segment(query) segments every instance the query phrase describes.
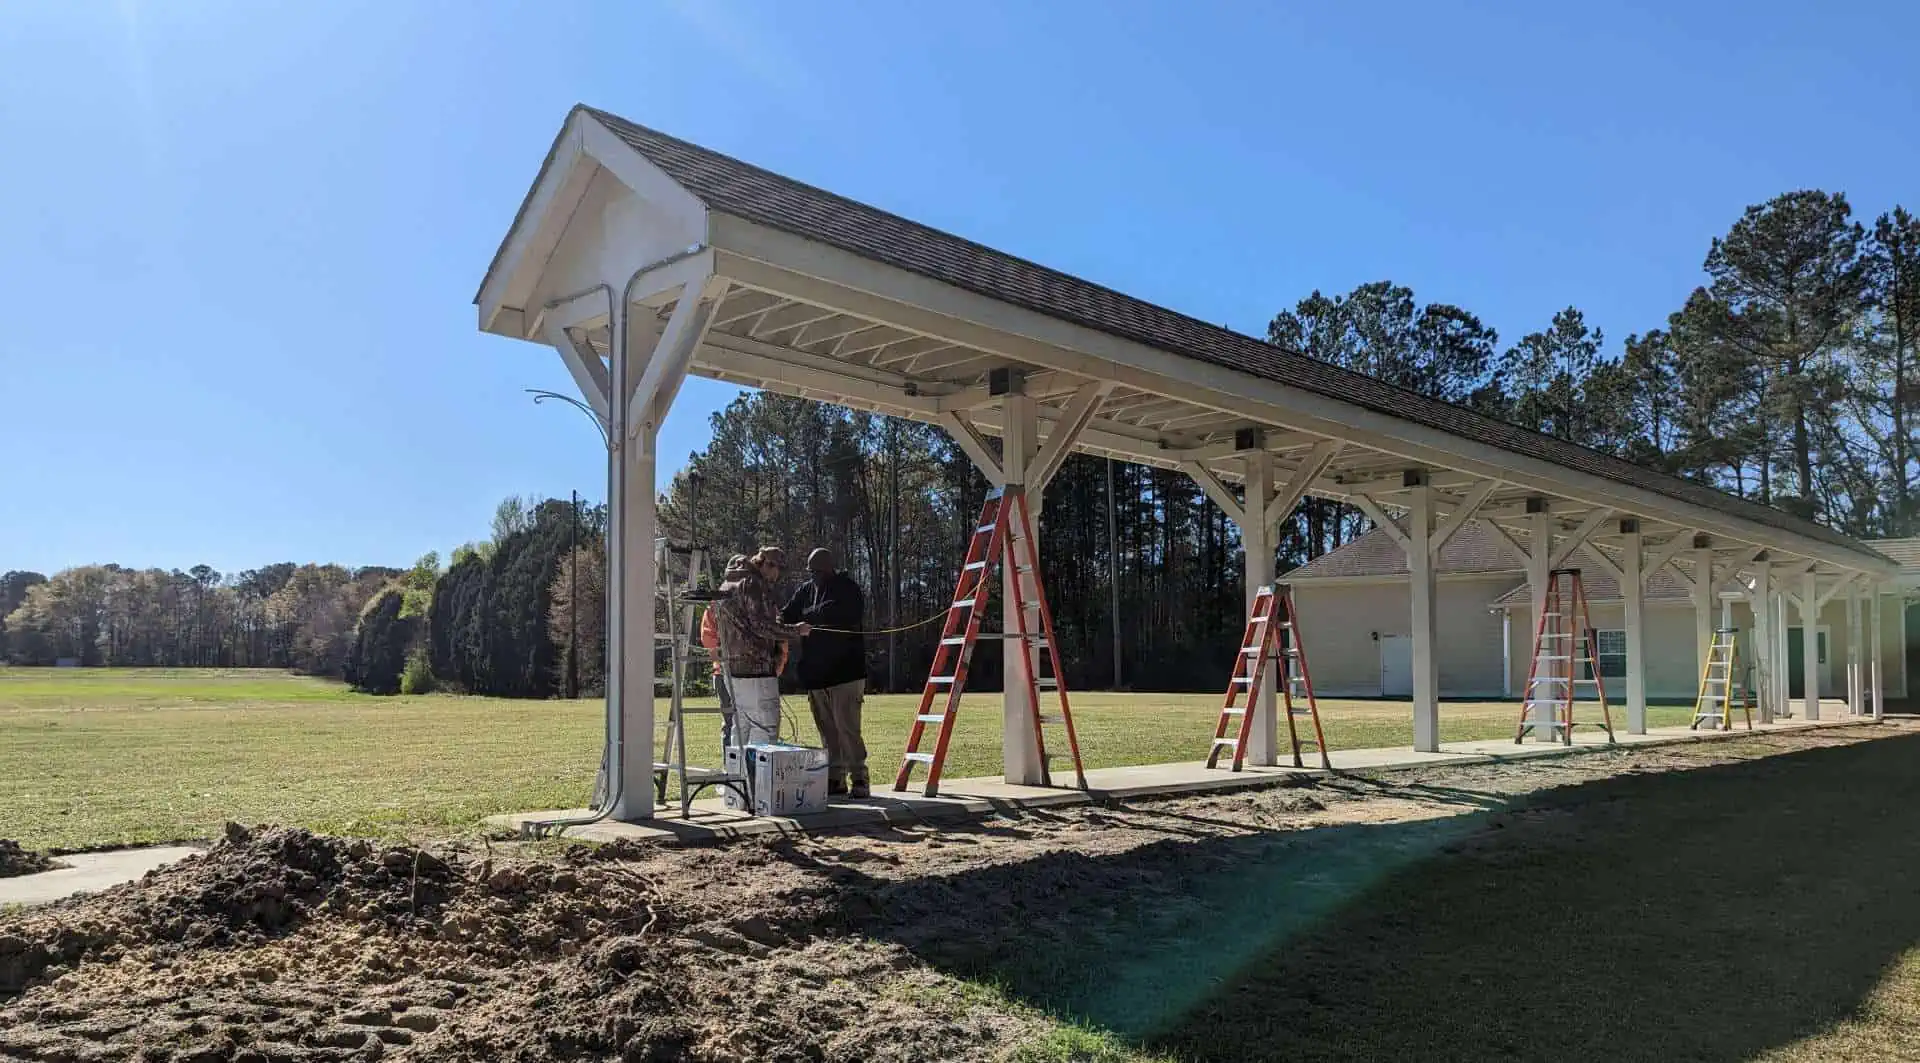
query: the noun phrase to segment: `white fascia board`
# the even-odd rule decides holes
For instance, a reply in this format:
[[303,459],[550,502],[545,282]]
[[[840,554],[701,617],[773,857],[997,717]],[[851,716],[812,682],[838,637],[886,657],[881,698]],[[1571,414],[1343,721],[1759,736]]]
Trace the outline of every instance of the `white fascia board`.
[[[596,163],[585,154],[582,136],[584,125],[592,121],[577,111],[565,124],[504,241],[475,298],[479,329],[520,339],[529,338],[524,329],[536,327],[528,308],[509,302],[515,298],[524,299],[535,289],[537,273],[562,238],[567,220],[585,194]],[[502,321],[502,313],[519,313],[519,320]]]
[[1164,395],[1286,429],[1306,431],[1380,451],[1421,467],[1435,466],[1506,482],[1548,495],[1697,527],[1739,541],[1814,558],[1855,571],[1895,571],[1897,567],[1839,547],[1727,516],[1722,512],[1522,455],[1266,379],[1158,349],[1032,311],[820,243],[718,212],[710,218],[710,241],[722,252],[717,271],[740,282],[1025,362]]

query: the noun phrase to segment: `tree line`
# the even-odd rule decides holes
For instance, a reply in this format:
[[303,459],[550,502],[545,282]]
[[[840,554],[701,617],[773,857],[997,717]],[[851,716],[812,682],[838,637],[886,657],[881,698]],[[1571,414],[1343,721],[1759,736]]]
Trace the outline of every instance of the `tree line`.
[[[1574,305],[1509,345],[1467,308],[1419,301],[1411,289],[1384,280],[1331,296],[1315,291],[1271,319],[1269,341],[1362,374],[1808,517],[1860,538],[1920,533],[1911,483],[1916,459],[1915,383],[1920,341],[1920,221],[1898,206],[1863,225],[1843,195],[1800,190],[1748,208],[1706,251],[1703,282],[1661,325],[1628,335],[1617,351]],[[87,565],[45,578],[17,571],[0,578],[0,653],[20,662],[284,667],[343,678],[368,691],[447,689],[520,697],[599,693],[605,671],[605,507],[558,500],[505,500],[487,539],[403,569],[281,564],[224,577],[202,566],[181,573]],[[942,615],[988,485],[941,429],[773,394],[750,393],[713,416],[711,442],[692,456],[661,497],[664,533],[710,547],[716,569],[727,554],[775,543],[797,554],[825,544],[867,591],[870,629],[907,628],[870,638],[870,675],[879,689],[918,689],[932,658]],[[1041,532],[1044,574],[1071,687],[1216,688],[1240,627],[1242,562],[1237,531],[1183,473],[1074,455],[1047,489]],[[1275,548],[1280,572],[1304,563],[1366,530],[1353,508],[1309,499],[1284,523]],[[997,644],[985,643],[972,672],[982,688],[998,683]]]

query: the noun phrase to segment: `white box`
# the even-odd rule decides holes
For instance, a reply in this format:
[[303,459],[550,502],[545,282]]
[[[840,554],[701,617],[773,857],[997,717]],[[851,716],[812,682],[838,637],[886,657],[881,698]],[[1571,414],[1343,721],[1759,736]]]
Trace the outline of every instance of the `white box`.
[[[756,743],[744,747],[746,767],[741,766],[742,748],[731,746],[726,749],[725,770],[730,774],[743,774],[748,777],[753,798],[751,813],[762,816],[800,816],[824,811],[827,806],[827,753],[822,749],[779,743]],[[732,787],[723,788],[723,804],[728,810],[748,811],[746,802]]]

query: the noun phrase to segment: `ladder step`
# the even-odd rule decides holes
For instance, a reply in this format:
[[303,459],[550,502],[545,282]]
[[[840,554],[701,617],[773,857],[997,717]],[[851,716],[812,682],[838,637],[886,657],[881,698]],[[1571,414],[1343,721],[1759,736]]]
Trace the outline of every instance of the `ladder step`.
[[974,571],[981,570],[987,567],[988,562],[983,560],[968,563],[963,566],[963,571]]
[[935,676],[929,675],[928,680],[929,685],[938,684],[951,684],[955,682],[957,676]]
[[1242,677],[1236,676],[1233,680],[1234,683],[1243,686],[1250,686],[1254,681],[1253,677]]
[[1237,706],[1222,709],[1222,714],[1230,716],[1239,715],[1243,715],[1247,712],[1247,708]]
[[994,525],[990,524],[978,526],[976,529],[976,535],[993,531],[994,529]]
[[1043,714],[1038,717],[1042,724],[1061,724],[1065,722],[1065,716],[1058,714]]
[[959,608],[963,607],[970,608],[974,607],[974,601],[970,599],[963,600],[955,600],[950,608]]
[[967,640],[963,637],[950,637],[941,640],[940,645],[944,646],[959,645],[964,645]]
[[945,714],[921,714],[916,716],[917,721],[923,723],[940,723],[946,719]]
[[1234,738],[1217,738],[1212,741],[1215,746],[1222,746],[1233,747],[1238,745],[1238,737]]

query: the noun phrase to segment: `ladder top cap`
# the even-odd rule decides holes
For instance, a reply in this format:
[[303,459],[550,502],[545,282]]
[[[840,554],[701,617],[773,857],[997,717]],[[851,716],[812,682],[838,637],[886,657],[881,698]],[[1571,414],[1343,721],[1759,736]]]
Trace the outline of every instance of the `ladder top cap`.
[[1575,567],[1573,568],[1561,568],[1552,570],[1548,576],[1569,575],[1580,575],[1581,569]]

